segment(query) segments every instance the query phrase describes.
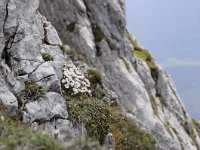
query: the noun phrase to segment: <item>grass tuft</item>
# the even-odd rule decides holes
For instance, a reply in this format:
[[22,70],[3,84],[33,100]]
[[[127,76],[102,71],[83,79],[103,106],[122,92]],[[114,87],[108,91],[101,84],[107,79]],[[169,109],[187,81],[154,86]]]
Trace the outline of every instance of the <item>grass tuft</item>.
[[55,58],[48,53],[44,52],[43,54],[42,52],[42,56],[45,62],[49,61],[53,61],[54,59]]

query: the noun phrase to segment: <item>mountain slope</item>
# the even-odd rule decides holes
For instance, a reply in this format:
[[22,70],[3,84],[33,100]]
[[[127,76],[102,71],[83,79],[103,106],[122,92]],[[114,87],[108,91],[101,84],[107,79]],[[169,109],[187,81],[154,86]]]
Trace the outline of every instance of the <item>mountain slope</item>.
[[[114,136],[116,143],[106,143],[112,148],[116,145],[116,149],[122,149],[121,142],[128,147],[125,149],[153,149],[153,140],[147,132],[151,134],[155,139],[156,143],[156,149],[197,150],[200,146],[199,131],[198,121],[194,122],[186,112],[173,83],[171,79],[160,67],[156,65],[148,51],[141,47],[135,38],[130,35],[126,29],[125,9],[123,0],[116,0],[110,1],[100,0],[96,1],[92,0],[64,0],[50,1],[44,0],[39,2],[38,0],[28,1],[21,0],[17,1],[9,0],[3,0],[0,4],[1,19],[0,30],[0,52],[1,58],[0,63],[0,82],[1,86],[0,99],[1,103],[5,106],[14,117],[20,116],[22,121],[50,134],[59,139],[65,147],[69,147],[81,137],[88,135],[97,139],[101,144],[105,144],[104,139]],[[116,121],[117,119],[122,120],[121,125]],[[131,145],[131,141],[136,142],[135,146]],[[91,99],[91,95],[98,100]],[[74,96],[78,91],[78,97]],[[79,95],[82,91],[83,97]],[[85,63],[80,61],[85,59]],[[141,127],[136,127],[135,123]],[[116,102],[118,98],[120,103]],[[125,120],[122,115],[126,116]],[[51,24],[55,25],[55,29]],[[110,118],[107,116],[115,116]]]

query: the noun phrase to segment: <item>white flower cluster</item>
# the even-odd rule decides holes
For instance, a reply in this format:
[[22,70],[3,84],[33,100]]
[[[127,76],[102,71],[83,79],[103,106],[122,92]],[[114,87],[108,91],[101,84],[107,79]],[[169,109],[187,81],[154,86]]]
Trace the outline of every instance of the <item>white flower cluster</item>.
[[90,84],[89,80],[85,78],[85,77],[80,71],[80,70],[73,65],[71,64],[65,64],[63,67],[63,79],[61,81],[65,89],[67,90],[71,89],[73,93],[71,94],[75,95],[79,93],[86,93],[91,94],[91,91],[89,90],[90,86]]

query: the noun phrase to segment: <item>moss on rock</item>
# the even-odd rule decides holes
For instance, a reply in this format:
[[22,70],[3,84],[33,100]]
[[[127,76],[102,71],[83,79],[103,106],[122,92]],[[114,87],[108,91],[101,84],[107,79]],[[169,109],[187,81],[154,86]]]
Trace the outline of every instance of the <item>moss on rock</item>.
[[139,44],[138,44],[136,39],[135,41],[129,32],[126,32],[127,37],[129,40],[129,41],[134,49],[133,55],[140,59],[144,60],[148,66],[151,72],[151,75],[155,82],[156,80],[157,82],[158,76],[158,67],[155,63],[152,56],[151,55],[147,50],[139,46]]
[[22,92],[24,95],[26,99],[31,100],[35,100],[45,94],[45,89],[41,86],[40,86],[34,81],[30,80],[30,81],[25,82],[25,88],[23,92]]
[[46,61],[53,61],[54,59],[54,57],[49,54],[50,53],[45,52],[41,54],[43,55],[42,56],[45,62]]

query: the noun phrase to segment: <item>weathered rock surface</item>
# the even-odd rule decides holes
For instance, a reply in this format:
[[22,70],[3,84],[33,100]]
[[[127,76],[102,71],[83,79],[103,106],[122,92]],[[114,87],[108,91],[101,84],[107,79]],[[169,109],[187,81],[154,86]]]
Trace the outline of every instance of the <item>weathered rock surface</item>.
[[[1,0],[0,5],[0,102],[7,107],[18,108],[22,112],[24,121],[33,125],[33,128],[40,128],[45,131],[49,132],[62,141],[65,141],[66,146],[70,146],[70,142],[73,143],[75,138],[85,136],[86,132],[83,125],[78,125],[75,128],[68,119],[68,114],[63,97],[62,97],[60,81],[62,78],[62,68],[64,63],[67,63],[64,55],[60,47],[62,43],[59,37],[60,36],[64,44],[69,45],[85,58],[87,65],[99,69],[104,75],[103,83],[110,91],[107,96],[108,99],[114,100],[119,99],[126,113],[143,128],[149,131],[156,138],[156,148],[159,150],[198,150],[200,147],[200,140],[198,132],[194,127],[191,117],[187,114],[169,75],[164,72],[159,66],[158,69],[158,76],[156,80],[152,78],[150,70],[146,62],[133,56],[134,47],[127,36],[125,15],[124,0],[112,0],[108,1],[102,0],[58,0],[54,1],[44,0],[41,1],[37,0],[28,1],[20,0]],[[32,81],[38,85],[43,87],[45,93],[36,99],[23,102],[21,95],[24,91],[28,81]],[[43,53],[47,53],[51,56],[53,56],[53,60],[49,61],[43,58]],[[44,15],[43,17],[40,12]]]
[[[38,12],[39,0],[27,1],[21,0],[17,1],[11,0],[4,0],[0,2],[0,81],[0,102],[8,108],[18,108],[21,113],[25,123],[32,124],[38,124],[41,126],[45,126],[42,130],[55,134],[60,139],[64,139],[71,134],[71,140],[79,136],[79,130],[76,128],[67,120],[68,114],[64,99],[61,94],[60,81],[62,77],[62,66],[66,61],[60,46],[62,43],[54,27]],[[24,100],[23,94],[25,90],[32,90],[27,88],[26,84],[31,82],[41,87],[43,94],[35,92],[40,96],[35,96],[37,99]],[[47,53],[54,58],[51,62],[43,58],[43,53]],[[32,91],[28,91],[31,93],[25,93],[31,95]],[[33,128],[38,129],[38,125]],[[51,125],[51,122],[55,122],[56,123]],[[31,88],[34,90],[35,86]]]
[[[40,11],[50,20],[57,30],[63,42],[67,43],[85,57],[88,65],[95,67],[100,70],[105,74],[104,84],[110,89],[116,92],[122,104],[132,117],[133,118],[146,129],[152,132],[157,142],[157,149],[162,150],[174,149],[178,150],[182,149],[187,150],[194,150],[198,149],[200,145],[198,136],[191,122],[191,119],[185,111],[184,107],[177,93],[174,85],[170,77],[159,67],[158,78],[155,82],[151,76],[151,71],[148,67],[145,61],[135,58],[132,54],[134,48],[131,44],[126,35],[126,24],[124,6],[124,0],[118,0],[109,1],[101,0],[96,1],[90,0],[65,0],[51,1],[45,0],[40,2]],[[190,129],[194,131],[192,136],[187,130],[184,124],[191,124]],[[152,107],[152,99],[154,102],[154,110],[156,106],[157,114],[155,112]],[[65,12],[65,16],[61,14]],[[191,137],[195,135],[195,139]]]

